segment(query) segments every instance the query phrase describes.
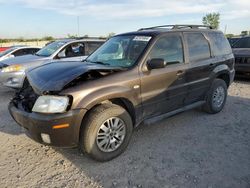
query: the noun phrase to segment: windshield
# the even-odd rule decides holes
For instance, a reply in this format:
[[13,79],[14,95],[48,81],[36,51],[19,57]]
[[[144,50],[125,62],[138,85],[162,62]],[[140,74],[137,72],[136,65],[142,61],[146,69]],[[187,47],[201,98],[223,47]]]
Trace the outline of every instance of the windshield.
[[242,38],[238,40],[238,41],[233,44],[233,48],[250,48],[250,37],[244,37],[246,38]]
[[126,68],[133,66],[136,62],[139,57],[146,47],[149,42],[151,38],[151,36],[139,36],[132,35],[128,36],[118,36],[114,37],[109,40],[92,54],[85,60],[94,63],[105,64],[111,66],[125,67]]
[[10,48],[2,52],[0,52],[0,57],[2,57],[9,53],[11,53],[14,49],[15,48]]
[[44,47],[36,53],[36,55],[41,56],[48,57],[52,55],[54,53],[64,45],[68,42],[62,41],[57,41],[55,42],[54,42]]

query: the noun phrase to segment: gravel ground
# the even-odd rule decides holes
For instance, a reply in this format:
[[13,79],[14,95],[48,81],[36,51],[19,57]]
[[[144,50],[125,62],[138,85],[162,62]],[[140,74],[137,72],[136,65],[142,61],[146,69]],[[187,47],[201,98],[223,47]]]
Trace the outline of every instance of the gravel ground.
[[26,137],[22,130],[11,118],[8,112],[7,107],[8,102],[13,94],[12,90],[0,87],[0,187],[103,187],[159,187],[174,188],[181,187],[190,188],[197,187],[218,188],[231,187],[233,188],[250,187],[250,81],[242,81],[237,81],[231,86],[227,103],[224,109],[221,113],[214,115],[209,115],[198,110],[191,110],[151,125],[140,126],[134,133],[130,144],[125,153],[112,161],[104,163],[96,162],[79,153],[78,149],[63,149],[53,148],[41,145],[33,141]]

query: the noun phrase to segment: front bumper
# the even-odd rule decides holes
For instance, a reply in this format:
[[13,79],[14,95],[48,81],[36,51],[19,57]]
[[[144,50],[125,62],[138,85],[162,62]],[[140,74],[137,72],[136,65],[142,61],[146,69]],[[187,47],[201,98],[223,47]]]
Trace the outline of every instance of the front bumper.
[[235,64],[236,75],[237,74],[246,74],[250,75],[250,64]]
[[[43,144],[48,145],[59,147],[74,147],[78,145],[80,129],[83,118],[87,110],[83,109],[71,110],[65,113],[61,114],[49,114],[33,113],[29,113],[19,109],[10,101],[9,107],[9,111],[14,120],[21,126],[25,128],[27,135],[36,141]],[[65,128],[57,129],[53,129],[53,126],[62,124],[69,124],[69,127]],[[45,143],[42,138],[41,134],[49,135],[50,139],[50,143]]]
[[10,72],[8,73],[0,72],[0,82],[5,86],[13,88],[20,88],[24,85],[23,84],[25,77],[25,72]]

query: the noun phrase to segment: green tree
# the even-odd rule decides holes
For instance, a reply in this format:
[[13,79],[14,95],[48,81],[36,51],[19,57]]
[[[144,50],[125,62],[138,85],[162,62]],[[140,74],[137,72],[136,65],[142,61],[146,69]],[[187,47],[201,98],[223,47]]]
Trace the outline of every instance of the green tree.
[[46,36],[42,38],[42,40],[51,41],[55,39],[51,36]]
[[244,36],[248,35],[248,31],[241,31],[241,36]]
[[116,33],[112,32],[108,34],[107,37],[108,38],[109,38],[115,35],[115,34]]
[[73,38],[71,39],[77,38],[77,35],[75,35],[67,34],[68,39],[69,38]]
[[230,38],[234,37],[234,34],[226,34],[225,36],[228,38]]
[[203,24],[212,26],[214,29],[218,29],[219,28],[220,20],[220,13],[208,13],[210,14],[205,14],[207,15],[203,17],[202,20]]

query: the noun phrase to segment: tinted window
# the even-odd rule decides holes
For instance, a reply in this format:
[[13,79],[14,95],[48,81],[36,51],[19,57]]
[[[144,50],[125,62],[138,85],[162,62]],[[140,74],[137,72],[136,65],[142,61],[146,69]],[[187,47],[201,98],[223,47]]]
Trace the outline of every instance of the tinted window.
[[202,60],[210,58],[210,50],[208,42],[203,35],[204,34],[198,33],[186,33],[184,34],[187,41],[189,56],[191,62],[194,61]]
[[89,42],[87,43],[88,47],[87,55],[90,55],[91,54],[104,43],[102,42]]
[[233,44],[233,48],[250,48],[250,37],[247,37],[239,39],[236,43]]
[[31,48],[27,49],[27,54],[33,54],[40,50],[39,48]]
[[228,41],[222,33],[208,33],[209,41],[210,39],[212,49],[215,56],[230,54],[232,51],[230,45]]
[[15,56],[20,56],[28,54],[27,53],[25,49],[21,49],[16,51],[12,54]]
[[183,49],[181,37],[178,35],[169,35],[161,38],[156,42],[151,51],[149,55],[149,59],[153,59],[158,58],[164,59],[167,63],[168,64],[179,63],[183,63]]

